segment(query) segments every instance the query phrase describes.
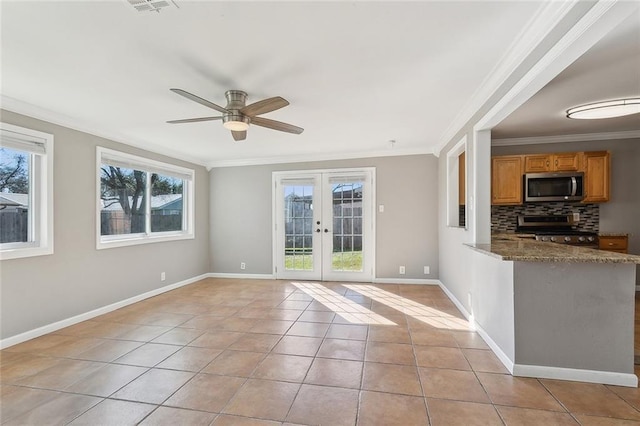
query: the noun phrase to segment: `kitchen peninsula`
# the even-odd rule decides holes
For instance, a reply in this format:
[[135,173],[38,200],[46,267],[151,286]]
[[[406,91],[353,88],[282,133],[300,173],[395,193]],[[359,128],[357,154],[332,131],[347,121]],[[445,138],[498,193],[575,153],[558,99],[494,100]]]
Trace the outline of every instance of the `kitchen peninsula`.
[[473,290],[472,314],[479,331],[509,370],[516,376],[563,379],[637,387],[638,380],[634,373],[634,308],[636,264],[640,264],[640,257],[618,253],[519,238],[516,234],[493,235],[491,244],[469,244],[475,260],[477,255],[485,257],[472,265],[483,278],[483,285]]

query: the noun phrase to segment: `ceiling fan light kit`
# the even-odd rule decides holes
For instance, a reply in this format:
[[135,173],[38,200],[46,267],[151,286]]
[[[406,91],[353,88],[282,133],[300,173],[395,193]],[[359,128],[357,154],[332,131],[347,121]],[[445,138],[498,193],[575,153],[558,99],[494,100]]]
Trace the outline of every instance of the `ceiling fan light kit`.
[[293,125],[261,117],[258,117],[258,115],[274,111],[290,104],[283,97],[274,97],[262,100],[246,106],[247,93],[239,90],[230,90],[224,93],[227,100],[227,107],[222,107],[207,100],[180,89],[172,88],[170,90],[188,99],[215,110],[224,115],[218,116],[173,120],[167,121],[167,123],[176,124],[218,120],[222,120],[223,125],[226,129],[230,130],[235,141],[240,141],[246,139],[246,132],[250,124],[268,128],[289,133],[298,134],[302,133],[304,129]]
[[223,116],[223,126],[227,129],[233,131],[246,131],[249,127],[250,119],[246,116],[239,114],[231,114]]
[[599,102],[583,105],[568,109],[566,113],[567,118],[578,119],[598,119],[619,117],[633,114],[640,113],[640,98],[629,98],[627,99],[623,99]]

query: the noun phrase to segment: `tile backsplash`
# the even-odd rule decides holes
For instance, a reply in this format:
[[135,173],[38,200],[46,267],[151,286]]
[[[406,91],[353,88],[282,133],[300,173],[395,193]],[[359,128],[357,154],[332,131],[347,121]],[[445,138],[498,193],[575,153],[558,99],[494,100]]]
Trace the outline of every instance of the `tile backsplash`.
[[576,213],[580,213],[580,219],[577,223],[577,230],[599,232],[599,204],[587,204],[554,202],[546,203],[533,203],[515,206],[491,206],[491,228],[492,232],[514,232],[516,229],[518,215],[555,215]]

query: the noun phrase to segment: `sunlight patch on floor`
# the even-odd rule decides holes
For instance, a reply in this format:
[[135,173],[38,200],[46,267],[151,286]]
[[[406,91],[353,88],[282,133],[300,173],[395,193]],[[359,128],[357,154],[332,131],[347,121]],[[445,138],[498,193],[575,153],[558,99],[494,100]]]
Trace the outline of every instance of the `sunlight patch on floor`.
[[351,300],[319,284],[314,283],[292,282],[293,285],[348,321],[355,324],[388,325],[396,325],[395,323],[380,315],[375,313]]
[[472,328],[469,322],[442,311],[435,308],[426,306],[419,303],[371,285],[362,285],[344,284],[344,287],[370,298],[376,301],[399,311],[429,325],[437,328],[451,330],[471,330]]

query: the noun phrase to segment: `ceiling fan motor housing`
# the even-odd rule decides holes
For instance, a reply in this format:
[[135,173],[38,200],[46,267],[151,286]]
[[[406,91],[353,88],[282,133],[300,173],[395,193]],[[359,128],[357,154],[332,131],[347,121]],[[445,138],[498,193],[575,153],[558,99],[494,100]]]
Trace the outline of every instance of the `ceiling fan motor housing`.
[[226,109],[231,110],[238,110],[242,108],[246,105],[247,93],[243,91],[237,90],[230,90],[225,92],[225,94],[227,101]]

